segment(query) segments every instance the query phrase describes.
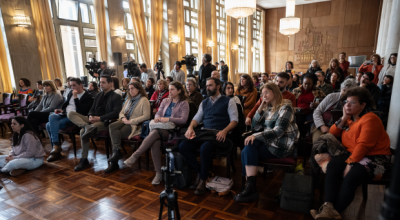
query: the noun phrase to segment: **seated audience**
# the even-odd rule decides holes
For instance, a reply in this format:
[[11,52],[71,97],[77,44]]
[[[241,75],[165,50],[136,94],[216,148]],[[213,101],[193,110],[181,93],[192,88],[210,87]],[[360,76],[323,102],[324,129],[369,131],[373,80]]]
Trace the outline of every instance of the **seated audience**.
[[180,61],[176,61],[174,64],[174,69],[170,72],[170,76],[174,79],[171,81],[176,81],[181,82],[182,85],[185,85],[186,80],[185,79],[186,75],[181,69],[182,66]]
[[117,77],[113,76],[111,76],[113,83],[112,90],[115,90],[113,91],[122,97],[122,91],[118,88],[120,88],[119,85],[119,79]]
[[63,91],[65,92],[61,95],[65,98],[63,99],[66,100],[71,90],[72,92],[70,84],[70,79],[74,78],[73,77],[69,77],[67,78],[66,89]]
[[130,79],[128,78],[123,78],[121,81],[122,84],[121,91],[125,93],[128,92],[128,84],[130,83]]
[[197,89],[197,83],[195,78],[188,77],[186,81],[186,88],[188,95],[188,100],[194,102],[197,108],[198,108],[200,104],[203,100],[204,99],[203,97]]
[[278,86],[271,82],[265,85],[261,88],[263,101],[256,112],[252,122],[252,127],[261,126],[261,131],[248,136],[245,140],[245,147],[241,153],[242,167],[242,175],[247,177],[246,184],[242,192],[238,194],[234,197],[234,201],[244,203],[250,202],[259,198],[259,195],[256,188],[256,179],[258,164],[258,160],[287,157],[293,154],[293,147],[294,143],[297,139],[299,132],[296,123],[295,112],[289,100],[284,100]]
[[244,96],[246,97],[244,105],[244,116],[246,117],[248,113],[249,113],[256,103],[257,101],[257,91],[251,78],[248,74],[244,74],[241,76],[241,80],[237,90],[235,91],[234,95],[239,95]]
[[346,80],[346,78],[349,74],[348,75],[348,70],[350,63],[351,62],[346,61],[346,54],[345,52],[341,52],[339,55],[339,64],[343,71],[343,76]]
[[355,79],[356,82],[359,86],[361,81],[361,80],[363,73],[364,72],[357,72]]
[[348,79],[354,79],[355,81],[355,77],[351,75],[348,75],[345,79],[345,80]]
[[12,176],[16,176],[20,174],[26,170],[31,170],[35,169],[39,167],[43,164],[44,160],[45,153],[39,136],[35,132],[30,125],[28,121],[25,117],[20,116],[12,117],[11,124],[11,128],[13,132],[11,140],[11,150],[8,155],[0,155],[0,173],[8,174]]
[[149,78],[146,83],[146,85],[145,90],[148,96],[148,99],[152,99],[151,98],[155,91],[154,86],[155,81],[154,80],[153,78]]
[[49,121],[46,125],[46,129],[51,141],[53,148],[50,155],[47,159],[48,162],[52,162],[58,160],[62,157],[61,150],[62,152],[61,144],[58,137],[59,130],[72,126],[73,126],[73,123],[67,116],[68,113],[73,111],[78,113],[82,115],[87,115],[93,103],[93,97],[83,89],[83,84],[80,78],[70,78],[70,84],[72,91],[68,94],[67,99],[63,104],[60,109],[55,109],[53,114],[49,114]]
[[157,79],[154,72],[151,68],[147,68],[147,65],[144,63],[140,65],[141,75],[141,81],[143,82],[147,82],[148,77],[149,78],[153,78],[155,80]]
[[219,71],[215,70],[211,73],[211,77],[218,78],[220,78],[220,74]]
[[324,93],[326,95],[327,95],[333,92],[333,90],[334,90],[332,85],[326,82],[325,77],[325,73],[322,71],[318,71],[315,73],[318,79],[317,83],[317,87],[321,89]]
[[379,79],[377,85],[380,86],[383,84],[384,78],[385,76],[389,75],[394,77],[396,67],[397,59],[397,53],[392,53],[390,56],[389,60],[388,58],[388,64],[390,64],[386,67],[385,68],[384,66],[379,75]]
[[154,92],[150,100],[151,101],[155,101],[153,108],[153,114],[156,114],[163,99],[168,98],[169,94],[167,81],[165,80],[160,79],[157,84],[158,84],[158,90]]
[[41,80],[40,80],[36,82],[36,88],[37,88],[33,94],[34,95],[27,100],[30,102],[27,108],[31,111],[31,109],[35,109],[39,104],[40,103],[36,100],[38,99],[40,95],[43,95],[43,85]]
[[173,80],[174,79],[170,76],[168,76],[167,75],[166,80],[168,86]]
[[309,73],[316,74],[316,72],[321,71],[322,71],[322,70],[317,60],[312,60],[311,64],[310,64],[309,68],[306,73]]
[[261,83],[260,84],[261,86],[268,83],[269,81],[269,77],[268,73],[265,72],[261,74]]
[[293,82],[297,85],[301,85],[302,84],[301,81],[302,77],[297,74],[294,74],[293,77]]
[[285,65],[285,69],[282,70],[282,72],[285,72],[293,75],[295,74],[295,70],[293,69],[294,67],[293,62],[289,61],[287,61]]
[[90,81],[88,88],[88,92],[93,98],[96,97],[96,96],[99,92],[99,88],[97,82],[93,81],[91,83]]
[[234,95],[234,85],[230,82],[228,82],[224,84],[222,91],[223,91],[223,95],[224,95],[233,99],[234,99],[235,103],[240,105],[241,107],[242,105],[242,109],[243,111],[243,107],[241,101],[238,97]]
[[337,73],[339,77],[337,80],[339,84],[344,81],[345,76],[344,78],[343,73],[344,75],[342,68],[340,67],[338,59],[334,58],[332,58],[329,64],[329,66],[325,73],[326,73],[326,80],[330,81],[331,80],[331,76],[333,73]]
[[255,87],[257,90],[257,92],[260,88],[260,82],[258,76],[259,75],[253,75],[252,77],[253,83]]
[[[33,91],[30,87],[31,83],[28,79],[24,78],[21,78],[19,82],[19,86],[21,87],[18,92],[18,94],[26,94],[30,97],[34,96],[33,95]],[[17,103],[19,98],[18,96],[15,96],[13,102],[13,103]]]
[[55,109],[59,109],[63,103],[65,101],[64,100],[60,93],[57,92],[57,89],[53,81],[49,80],[45,80],[43,83],[44,91],[44,95],[42,99],[38,105],[33,111],[29,113],[27,118],[30,124],[36,133],[38,134],[40,133],[39,128],[40,124],[45,123],[47,123],[49,118],[50,113],[54,112]]
[[334,110],[341,110],[343,109],[342,105],[340,101],[340,96],[345,93],[348,89],[353,88],[358,86],[356,82],[352,79],[347,79],[341,84],[341,88],[340,92],[332,93],[326,96],[314,111],[313,116],[314,121],[314,125],[312,129],[312,138],[314,143],[320,136],[329,132],[329,128],[334,124],[333,117],[331,111]]
[[[275,83],[279,88],[279,89],[282,94],[283,99],[286,99],[292,102],[292,107],[296,107],[296,99],[295,95],[290,92],[286,90],[286,86],[289,81],[290,77],[290,74],[283,72],[279,72],[281,73],[278,73],[275,79]],[[249,126],[251,125],[251,122],[256,112],[263,101],[262,95],[256,104],[246,117],[245,124]]]
[[[307,74],[303,75],[303,84],[299,87],[293,90],[293,94],[295,95],[296,99],[296,106],[302,109],[305,114],[313,113],[312,112],[312,108],[313,109],[317,108],[319,103],[325,98],[325,95],[322,90],[317,87],[316,85],[318,80],[315,74]],[[312,117],[312,114],[309,116]]]
[[369,72],[364,72],[360,82],[360,87],[363,87],[367,89],[373,98],[375,105],[371,107],[374,108],[377,106],[379,100],[380,94],[380,90],[378,86],[373,82],[375,77],[373,73]]
[[349,89],[342,95],[340,99],[343,104],[343,117],[333,124],[329,132],[337,138],[341,138],[342,146],[346,148],[348,153],[332,157],[327,165],[324,190],[325,192],[325,202],[319,210],[310,210],[314,219],[341,219],[340,214],[350,205],[354,198],[356,190],[359,186],[372,180],[378,180],[382,177],[389,162],[388,157],[391,153],[390,148],[390,139],[377,115],[369,111],[374,104],[373,99],[366,89],[358,87]]
[[335,72],[333,72],[332,74],[331,72],[330,83],[334,92],[338,92],[339,90],[340,83],[339,80],[341,78],[340,74],[339,74]]
[[[132,77],[130,81],[131,82],[137,82],[141,84],[143,84],[140,78],[138,77]],[[129,88],[128,91],[129,93]]]
[[120,96],[112,90],[113,86],[113,81],[111,76],[103,74],[100,78],[100,82],[101,92],[96,95],[94,102],[87,116],[78,113],[73,111],[69,112],[67,116],[74,124],[81,128],[80,132],[82,153],[81,154],[81,158],[79,164],[75,167],[74,171],[80,171],[84,169],[89,166],[89,162],[87,158],[90,144],[90,137],[95,134],[104,130],[108,130],[108,126],[105,124],[107,120],[117,119],[122,108],[122,100]]
[[[209,171],[212,160],[212,152],[221,145],[225,145],[228,132],[235,128],[238,123],[238,113],[236,104],[234,100],[226,96],[222,96],[220,92],[222,83],[218,78],[208,78],[206,84],[208,96],[200,105],[197,113],[193,119],[184,136],[189,140],[182,141],[179,145],[179,152],[183,155],[190,167],[197,175],[196,179],[193,185],[188,188],[195,189],[195,194],[198,195],[206,193],[206,181],[208,178]],[[211,141],[195,141],[196,134],[195,129],[202,121],[204,125],[203,127],[207,129],[214,129],[219,131],[216,135],[215,140]],[[200,148],[200,152],[201,166],[197,160],[196,150]]]
[[386,75],[384,78],[383,83],[380,87],[380,96],[377,107],[377,110],[385,113],[388,114],[389,112],[390,103],[392,94],[393,80],[394,80],[393,76],[389,75]]
[[381,63],[381,57],[377,54],[373,54],[370,59],[371,60],[367,60],[359,67],[358,71],[361,72],[372,72],[374,76],[374,80],[372,82],[376,85],[378,84],[379,78],[380,73],[383,68],[383,66]]
[[[182,84],[178,81],[172,81],[169,86],[169,98],[164,99],[161,104],[159,110],[155,116],[154,123],[167,123],[171,122],[176,126],[182,126],[186,124],[188,119],[189,113],[189,107],[185,90]],[[151,148],[152,159],[154,164],[156,175],[152,182],[153,185],[159,185],[162,179],[161,162],[161,141],[168,141],[169,131],[164,129],[160,129],[163,135],[163,139],[161,140],[159,139],[161,138],[157,130],[152,130],[148,136],[144,139],[140,147],[132,154],[130,158],[125,161],[124,164],[131,167],[144,152]]]
[[129,90],[128,99],[123,106],[118,118],[119,120],[109,125],[109,129],[110,133],[112,146],[113,150],[113,155],[108,160],[110,163],[109,167],[105,170],[105,173],[110,173],[115,171],[119,169],[118,160],[122,158],[121,147],[121,142],[123,138],[131,139],[133,137],[141,133],[141,123],[145,121],[150,119],[150,104],[148,100],[147,95],[144,89],[140,83],[134,82],[129,84]]
[[65,89],[63,85],[62,86],[62,82],[60,78],[56,78],[54,81],[56,86],[59,91],[64,91]]
[[290,78],[287,84],[286,89],[287,90],[290,92],[291,92],[296,88],[298,88],[298,85],[301,85],[297,83],[299,82],[294,81],[294,74],[289,73],[287,74],[291,77]]

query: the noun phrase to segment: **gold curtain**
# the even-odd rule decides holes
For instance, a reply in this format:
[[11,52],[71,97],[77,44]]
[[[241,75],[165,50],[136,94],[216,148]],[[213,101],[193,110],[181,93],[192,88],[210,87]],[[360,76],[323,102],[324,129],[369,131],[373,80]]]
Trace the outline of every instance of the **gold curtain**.
[[202,59],[202,55],[207,53],[207,48],[206,44],[207,44],[206,32],[205,13],[205,0],[198,0],[198,35],[199,33],[198,40],[198,55],[199,59],[198,66],[199,68],[202,64],[201,59]]
[[106,19],[105,4],[104,0],[97,0],[93,1],[94,5],[96,20],[96,38],[97,46],[99,57],[95,58],[102,61],[108,61],[107,42],[107,28]]
[[218,50],[217,33],[217,24],[216,7],[216,0],[211,0],[211,10],[212,32],[212,42],[214,43],[214,47],[212,49],[212,55],[214,62],[219,62],[218,57]]
[[13,91],[11,80],[11,76],[10,72],[7,58],[7,54],[5,44],[2,33],[1,26],[0,28],[0,74],[2,83],[3,91],[3,92],[8,93],[12,93]]
[[31,0],[31,4],[36,36],[37,41],[42,74],[42,79],[44,80],[48,79],[53,80],[56,78],[63,80],[63,77],[60,64],[60,60],[57,45],[55,33],[48,0]]
[[246,47],[247,51],[246,53],[247,59],[247,72],[251,77],[252,75],[252,58],[253,53],[252,50],[253,42],[252,35],[253,19],[253,15],[247,17],[247,30],[246,37],[247,43]]
[[158,61],[160,53],[161,42],[162,36],[163,14],[163,0],[152,0],[151,3],[151,18],[150,47],[150,64],[154,66]]
[[138,46],[139,54],[141,57],[142,61],[148,65],[148,66],[155,65],[151,63],[150,62],[150,53],[145,22],[145,18],[143,1],[141,0],[129,0],[129,4],[130,12],[132,19],[134,36]]
[[229,70],[228,81],[233,82],[234,82],[233,77],[233,64],[231,56],[232,51],[231,48],[232,44],[231,39],[231,17],[227,15],[226,16],[226,59],[225,61],[228,66]]
[[[177,32],[178,36],[180,39],[180,41],[178,45],[178,60],[181,60],[186,54],[185,35],[185,29],[184,31],[185,26],[184,15],[184,11],[183,0],[177,0]],[[186,74],[186,65],[182,65],[182,68],[181,68]]]
[[260,72],[266,72],[265,59],[266,58],[265,45],[266,40],[265,37],[265,11],[263,10],[261,14],[261,29],[260,27],[261,42],[260,47],[261,45],[260,52]]

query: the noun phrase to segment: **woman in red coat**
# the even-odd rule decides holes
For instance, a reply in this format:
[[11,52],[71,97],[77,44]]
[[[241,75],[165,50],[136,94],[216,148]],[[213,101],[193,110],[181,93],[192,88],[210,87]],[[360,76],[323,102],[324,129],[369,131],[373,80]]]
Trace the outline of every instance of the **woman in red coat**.
[[167,81],[163,79],[159,79],[157,83],[158,87],[157,91],[154,92],[150,100],[151,101],[155,101],[153,110],[153,114],[156,114],[163,99],[168,98],[169,94]]
[[371,56],[370,60],[366,60],[361,66],[358,70],[360,72],[371,72],[374,74],[374,78],[372,82],[376,84],[377,86],[379,79],[379,75],[383,67],[383,66],[381,63],[381,59],[380,55],[376,54],[375,54]]

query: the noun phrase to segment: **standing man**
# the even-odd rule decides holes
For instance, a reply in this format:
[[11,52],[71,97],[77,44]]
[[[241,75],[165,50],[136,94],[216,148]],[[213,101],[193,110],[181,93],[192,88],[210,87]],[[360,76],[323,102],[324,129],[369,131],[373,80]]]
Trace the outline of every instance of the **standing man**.
[[93,73],[93,75],[92,76],[97,79],[100,79],[101,76],[105,74],[111,75],[109,69],[107,69],[107,63],[108,62],[105,61],[101,62],[100,67],[100,69],[98,71],[98,73]]
[[141,81],[143,82],[147,82],[148,78],[153,78],[156,82],[156,77],[154,71],[152,69],[148,69],[146,64],[144,63],[140,65],[141,75]]
[[74,171],[80,171],[84,169],[89,166],[89,162],[87,158],[90,144],[90,138],[92,135],[105,130],[108,130],[108,128],[105,124],[106,121],[112,119],[117,119],[122,108],[122,100],[120,95],[116,93],[112,90],[113,85],[113,81],[110,75],[102,75],[100,79],[100,87],[102,91],[98,93],[95,97],[94,103],[91,108],[88,115],[89,117],[86,116],[74,111],[69,112],[67,116],[74,124],[81,128],[80,132],[81,140],[81,145],[82,149],[81,158],[79,164],[75,167]]
[[343,71],[344,76],[342,76],[342,79],[345,79],[348,75],[348,69],[350,64],[347,60],[346,62],[346,54],[345,52],[341,52],[339,55],[339,64]]
[[226,83],[228,82],[228,78],[229,68],[222,59],[220,62],[221,66],[220,73],[220,77],[221,75],[220,80],[223,82],[221,83]]
[[214,67],[215,65],[215,70],[217,71],[221,71],[217,68],[219,67],[219,63],[217,62],[215,62]]
[[203,54],[202,57],[202,64],[199,69],[199,87],[203,96],[205,96],[207,95],[207,91],[206,86],[207,78],[211,77],[212,71],[214,71],[216,67],[211,64],[212,56],[209,54]]
[[182,85],[185,85],[186,80],[185,77],[185,73],[181,70],[181,66],[182,66],[180,61],[176,61],[174,65],[174,69],[170,72],[170,76],[172,77],[174,81],[178,81],[182,83]]

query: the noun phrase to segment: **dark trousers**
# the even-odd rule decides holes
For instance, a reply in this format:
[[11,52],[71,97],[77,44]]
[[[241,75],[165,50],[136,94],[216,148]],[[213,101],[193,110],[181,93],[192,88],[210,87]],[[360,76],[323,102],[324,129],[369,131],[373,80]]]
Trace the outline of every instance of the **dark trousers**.
[[[357,187],[368,180],[369,175],[365,167],[359,163],[355,163],[345,177],[343,179],[343,174],[345,169],[347,165],[345,162],[350,155],[346,155],[334,156],[328,164],[326,173],[325,182],[325,202],[331,202],[339,213],[343,212],[351,203],[353,201]],[[340,189],[340,182],[343,180],[342,184]]]
[[265,143],[261,141],[256,140],[252,143],[254,144],[246,145],[242,151],[241,155],[242,165],[242,175],[246,177],[246,171],[245,166],[258,166],[258,163],[259,159],[264,160],[266,159],[277,158],[276,156],[271,153],[268,149],[268,147]]
[[[179,151],[184,157],[192,170],[200,174],[200,179],[205,180],[207,180],[209,171],[211,165],[212,159],[212,153],[214,149],[214,148],[213,144],[209,141],[204,142],[182,141],[179,146]],[[196,149],[197,149],[200,148],[200,152],[201,166],[197,160],[196,153]]]
[[49,116],[50,112],[34,112],[34,111],[29,113],[27,119],[37,134],[39,134],[39,128],[40,124],[45,123],[49,122],[48,121]]

